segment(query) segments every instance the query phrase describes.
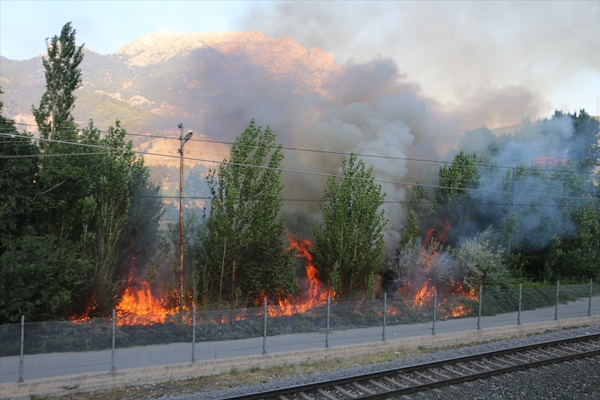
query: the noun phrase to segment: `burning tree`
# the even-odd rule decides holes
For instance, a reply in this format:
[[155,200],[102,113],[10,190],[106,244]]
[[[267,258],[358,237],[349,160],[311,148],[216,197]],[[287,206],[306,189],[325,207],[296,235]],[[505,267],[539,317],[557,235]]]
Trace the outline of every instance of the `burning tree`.
[[232,146],[229,161],[224,161],[217,170],[210,170],[207,180],[211,193],[211,204],[205,231],[205,262],[202,268],[200,289],[204,304],[221,304],[225,302],[230,304],[251,303],[265,295],[274,298],[296,291],[294,255],[284,249],[284,222],[277,217],[283,204],[279,194],[282,188],[280,164],[284,157],[280,146],[275,145],[276,134],[268,127],[264,130],[252,120],[248,127],[236,140]]
[[350,159],[343,159],[341,177],[333,177],[328,180],[321,203],[323,222],[314,228],[315,240],[314,251],[322,273],[339,296],[348,296],[360,291],[370,296],[374,294],[376,276],[384,262],[384,233],[387,223],[384,211],[380,209],[385,196],[378,184],[374,183],[373,168],[366,169],[364,162],[351,153]]

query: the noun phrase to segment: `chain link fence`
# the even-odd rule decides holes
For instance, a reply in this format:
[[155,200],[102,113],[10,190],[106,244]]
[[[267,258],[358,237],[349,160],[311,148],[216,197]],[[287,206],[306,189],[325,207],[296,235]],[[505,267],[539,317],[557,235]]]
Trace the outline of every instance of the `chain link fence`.
[[266,301],[262,307],[212,311],[194,310],[168,316],[159,324],[154,316],[132,318],[114,313],[112,318],[97,318],[84,321],[63,321],[29,322],[23,316],[20,323],[0,325],[0,382],[19,382],[37,378],[191,362],[324,347],[350,345],[440,333],[453,327],[460,332],[495,326],[506,326],[596,315],[600,315],[600,292],[592,283],[577,285],[561,285],[557,282],[556,286],[537,286],[483,287],[468,294],[439,294],[435,291],[408,296],[398,296],[372,300],[340,301],[329,298],[326,303],[300,313],[285,315],[279,307]]

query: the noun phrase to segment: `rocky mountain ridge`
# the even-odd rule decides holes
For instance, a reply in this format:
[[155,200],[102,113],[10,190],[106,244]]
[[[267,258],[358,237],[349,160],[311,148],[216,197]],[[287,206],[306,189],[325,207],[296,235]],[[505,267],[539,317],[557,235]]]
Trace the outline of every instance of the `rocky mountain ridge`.
[[[102,56],[86,48],[82,69],[83,85],[76,93],[77,99],[74,115],[79,124],[86,124],[91,118],[98,127],[105,128],[119,119],[129,132],[176,134],[177,123],[182,122],[187,126],[201,127],[214,105],[228,98],[250,100],[252,92],[275,86],[293,93],[301,92],[316,97],[326,95],[325,85],[342,70],[334,63],[332,55],[316,49],[307,50],[289,38],[270,38],[257,31],[213,33],[178,33],[160,30],[125,45],[114,54]],[[36,131],[30,107],[38,103],[45,86],[41,57],[20,61],[1,58],[0,84],[4,93],[5,115],[24,125],[28,131]],[[214,133],[201,128],[208,137],[214,137]]]

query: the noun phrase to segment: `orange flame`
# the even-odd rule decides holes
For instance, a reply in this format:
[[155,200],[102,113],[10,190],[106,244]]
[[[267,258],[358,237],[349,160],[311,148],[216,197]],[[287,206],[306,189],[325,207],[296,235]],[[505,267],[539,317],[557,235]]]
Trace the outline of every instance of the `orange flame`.
[[129,285],[125,290],[120,302],[116,307],[117,321],[117,325],[121,326],[126,325],[148,325],[156,323],[164,323],[168,313],[161,301],[153,296],[149,282],[140,280],[131,275],[128,281]]
[[320,282],[318,270],[314,264],[314,260],[310,250],[313,243],[305,239],[298,239],[288,231],[288,240],[290,244],[288,250],[296,249],[298,258],[303,260],[305,265],[306,281],[305,291],[299,298],[281,297],[277,299],[277,306],[268,306],[268,316],[287,316],[305,312],[313,308],[326,304],[328,297],[334,294]]
[[[441,317],[458,317],[466,315],[474,311],[460,302],[463,300],[477,300],[477,296],[474,289],[462,283],[458,283],[452,280],[447,283],[439,282],[435,286],[433,283],[432,269],[436,260],[439,255],[439,245],[447,242],[447,233],[451,228],[451,224],[446,218],[443,228],[439,230],[432,228],[428,230],[425,236],[423,254],[423,265],[414,289],[411,286],[410,282],[399,290],[404,293],[405,302],[407,306],[415,308],[432,308],[434,295],[437,292],[438,297],[437,302],[438,309],[441,313]],[[426,310],[426,316],[430,311]]]

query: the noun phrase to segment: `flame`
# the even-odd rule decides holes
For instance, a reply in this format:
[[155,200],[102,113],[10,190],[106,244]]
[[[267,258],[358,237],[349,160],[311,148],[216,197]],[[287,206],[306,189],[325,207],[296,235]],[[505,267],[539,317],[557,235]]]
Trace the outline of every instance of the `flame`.
[[[438,294],[438,314],[441,318],[463,316],[473,312],[472,308],[460,301],[464,299],[478,301],[475,290],[460,282],[451,281],[446,283],[435,281],[432,272],[440,244],[446,242],[446,233],[451,227],[447,219],[444,225],[444,231],[436,233],[436,229],[430,229],[426,236],[426,247],[423,251],[423,263],[420,278],[417,282],[407,282],[400,290],[406,306],[424,311],[425,316],[431,312],[435,290]],[[301,278],[302,294],[296,297],[280,295],[272,304],[267,304],[267,315],[271,317],[288,316],[304,313],[327,304],[328,297],[335,297],[335,292],[320,281],[319,271],[314,264],[314,258],[311,252],[312,242],[305,239],[298,239],[288,231],[289,250],[296,250],[298,259],[304,262],[305,278]],[[153,295],[149,282],[136,278],[132,269],[125,289],[116,308],[117,325],[149,325],[168,322],[177,311],[166,306],[168,300],[158,298]],[[77,324],[89,321],[97,306],[93,300],[83,314],[70,319]],[[224,324],[246,319],[245,309],[240,314],[209,319],[214,323]],[[401,309],[391,304],[387,312],[391,315],[402,315]],[[263,295],[256,299],[256,306],[265,301],[267,297]],[[190,318],[184,317],[185,323],[191,323]]]
[[91,320],[91,316],[95,313],[98,306],[95,297],[92,297],[92,298],[85,310],[82,314],[70,317],[71,322],[79,324],[87,323]]
[[437,311],[441,318],[465,316],[472,312],[472,308],[464,304],[464,300],[478,300],[475,290],[462,283],[452,280],[448,282],[438,281],[434,284],[433,266],[440,255],[439,250],[441,245],[447,242],[447,234],[451,228],[450,220],[446,219],[441,230],[433,228],[429,229],[425,236],[421,269],[419,275],[412,282],[408,282],[399,290],[403,295],[404,301],[407,306],[416,309],[421,309],[427,316],[432,310],[434,296],[437,292]]
[[299,298],[283,297],[280,296],[277,300],[277,305],[268,306],[268,316],[286,316],[303,313],[313,308],[326,304],[328,296],[332,296],[335,294],[330,290],[320,281],[318,270],[314,264],[313,256],[310,252],[313,243],[305,239],[298,239],[288,231],[288,240],[290,244],[288,250],[296,250],[298,258],[304,261],[306,280],[305,291]]
[[168,312],[160,300],[153,296],[149,282],[137,279],[131,274],[128,281],[128,285],[124,292],[120,302],[116,307],[117,321],[117,325],[121,326],[126,325],[150,325],[156,323],[164,323],[166,319]]

